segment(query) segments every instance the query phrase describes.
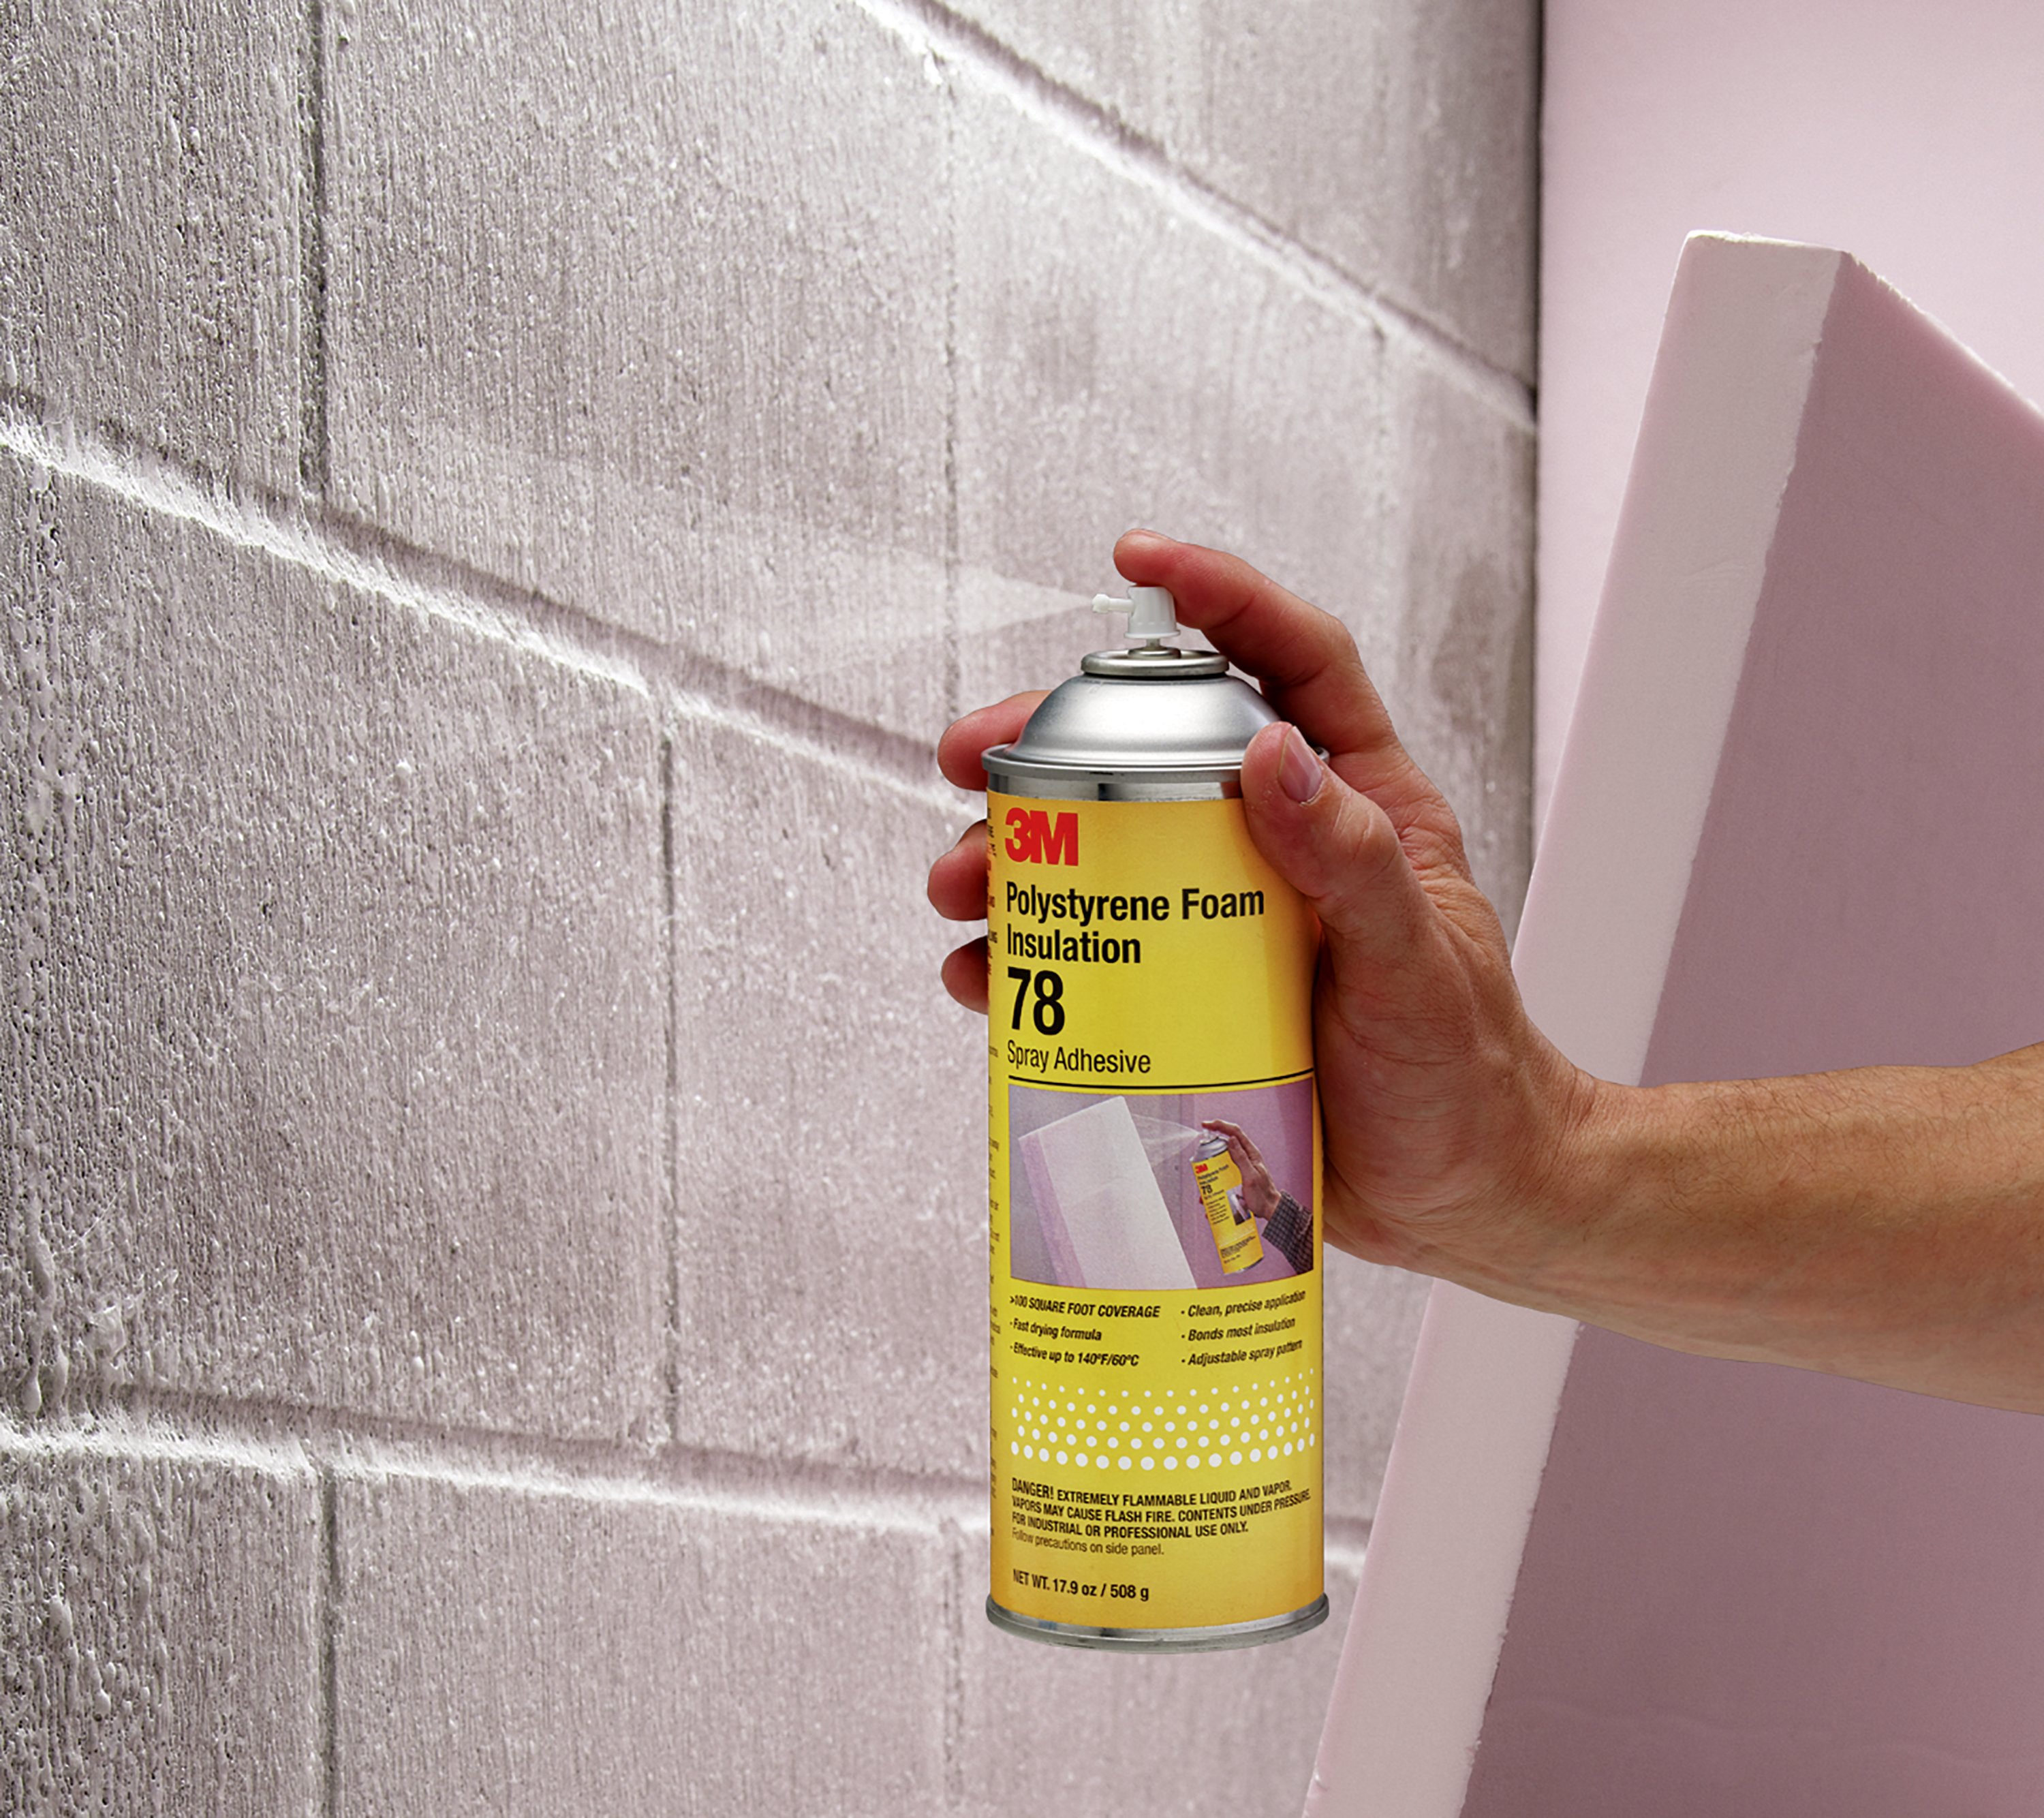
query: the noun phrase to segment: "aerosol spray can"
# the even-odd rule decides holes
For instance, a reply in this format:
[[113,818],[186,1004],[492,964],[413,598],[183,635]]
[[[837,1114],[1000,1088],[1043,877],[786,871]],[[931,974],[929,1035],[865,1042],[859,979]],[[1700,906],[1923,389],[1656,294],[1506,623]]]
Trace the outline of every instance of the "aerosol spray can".
[[[989,904],[992,1621],[1015,1632],[1068,1644],[1151,1651],[1233,1647],[1299,1633],[1324,1620],[1320,1125],[1312,1069],[1311,997],[1318,924],[1249,839],[1239,790],[1243,750],[1274,713],[1216,653],[1180,650],[1169,592],[1140,587],[1094,608],[1128,613],[1128,648],[1093,654],[1039,707],[1016,742],[989,750]],[[1241,1132],[1247,1181],[1222,1142],[1186,1155],[1213,1120]],[[1257,1254],[1228,1251],[1236,1224],[1231,1190]]]
[[1239,1190],[1244,1183],[1224,1136],[1212,1136],[1194,1151],[1191,1167],[1224,1274],[1234,1274],[1255,1266],[1264,1255],[1253,1218],[1242,1205]]

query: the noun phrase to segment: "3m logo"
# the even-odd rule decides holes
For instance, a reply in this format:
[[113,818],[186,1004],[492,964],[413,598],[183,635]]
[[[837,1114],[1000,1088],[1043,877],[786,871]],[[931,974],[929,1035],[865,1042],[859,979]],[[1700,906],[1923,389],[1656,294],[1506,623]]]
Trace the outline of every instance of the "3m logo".
[[1046,810],[1010,808],[1005,819],[1009,832],[1004,846],[1007,858],[1018,863],[1076,865],[1078,861],[1078,817],[1074,812],[1052,815]]

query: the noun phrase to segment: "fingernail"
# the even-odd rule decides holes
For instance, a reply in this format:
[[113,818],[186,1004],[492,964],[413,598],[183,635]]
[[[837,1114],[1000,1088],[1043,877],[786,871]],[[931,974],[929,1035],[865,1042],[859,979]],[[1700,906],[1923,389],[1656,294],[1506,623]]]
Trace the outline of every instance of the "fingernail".
[[1318,793],[1323,780],[1322,764],[1296,727],[1288,727],[1284,742],[1284,749],[1280,760],[1279,782],[1285,794],[1295,802],[1303,805],[1311,801]]

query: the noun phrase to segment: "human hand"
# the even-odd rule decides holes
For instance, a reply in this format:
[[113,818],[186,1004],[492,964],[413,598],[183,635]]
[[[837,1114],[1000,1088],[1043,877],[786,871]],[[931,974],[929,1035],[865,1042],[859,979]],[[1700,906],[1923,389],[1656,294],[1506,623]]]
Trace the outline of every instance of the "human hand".
[[1240,1127],[1224,1119],[1203,1119],[1201,1127],[1226,1137],[1229,1152],[1243,1179],[1243,1209],[1258,1221],[1267,1220],[1278,1209],[1280,1194],[1258,1147]]
[[[983,793],[988,786],[980,755],[993,746],[1015,740],[1048,690],[1034,690],[1016,694],[997,704],[970,713],[949,727],[938,742],[939,765],[946,778],[961,788]],[[931,866],[927,887],[928,899],[942,916],[957,922],[983,920],[987,913],[990,870],[987,823],[983,817],[968,828],[955,844]],[[989,1003],[989,943],[984,935],[951,951],[942,964],[940,976],[948,994],[967,1009],[985,1014]]]
[[[1260,732],[1245,753],[1242,788],[1248,828],[1259,849],[1317,912],[1324,932],[1315,997],[1315,1046],[1326,1138],[1324,1202],[1327,1240],[1365,1258],[1448,1276],[1537,1305],[1543,1259],[1570,1238],[1543,1225],[1549,1177],[1597,1089],[1535,1030],[1520,1002],[1499,919],[1471,878],[1458,827],[1447,804],[1402,748],[1346,628],[1229,555],[1134,531],[1116,544],[1115,563],[1129,582],[1170,589],[1180,617],[1254,676],[1287,721]],[[961,788],[984,790],[983,750],[1016,737],[1043,695],[1032,692],[966,715],[947,730],[938,745],[943,774]],[[932,867],[928,895],[941,914],[963,921],[986,915],[988,848],[982,821]],[[959,1001],[983,1012],[988,989],[984,939],[949,955],[943,978]]]

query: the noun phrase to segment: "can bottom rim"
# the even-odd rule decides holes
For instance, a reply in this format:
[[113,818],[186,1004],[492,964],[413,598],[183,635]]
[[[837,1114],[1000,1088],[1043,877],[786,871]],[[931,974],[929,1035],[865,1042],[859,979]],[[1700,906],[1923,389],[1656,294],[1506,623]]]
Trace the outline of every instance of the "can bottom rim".
[[985,1608],[990,1623],[1011,1633],[1052,1644],[1114,1651],[1156,1653],[1222,1651],[1287,1639],[1317,1627],[1330,1613],[1327,1597],[1324,1593],[1312,1603],[1288,1614],[1243,1623],[1187,1629],[1122,1628],[1062,1624],[1024,1616],[1005,1609],[989,1596]]

